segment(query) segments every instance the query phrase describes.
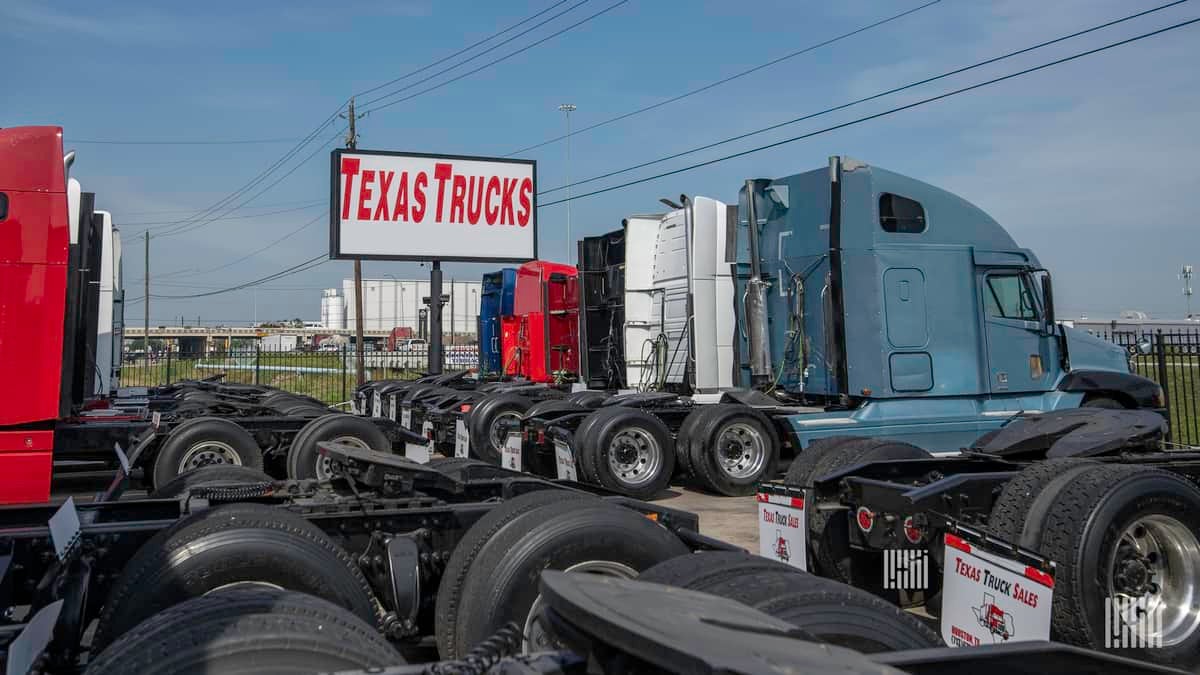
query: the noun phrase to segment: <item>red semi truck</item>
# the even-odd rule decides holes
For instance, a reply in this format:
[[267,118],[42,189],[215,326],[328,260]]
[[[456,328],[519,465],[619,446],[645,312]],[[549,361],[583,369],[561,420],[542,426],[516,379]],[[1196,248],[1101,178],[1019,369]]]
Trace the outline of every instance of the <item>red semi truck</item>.
[[514,294],[513,315],[501,318],[502,354],[505,375],[519,377],[535,382],[550,383],[565,378],[572,379],[577,376],[579,364],[578,346],[578,312],[577,269],[569,265],[538,260],[522,264],[517,271]]

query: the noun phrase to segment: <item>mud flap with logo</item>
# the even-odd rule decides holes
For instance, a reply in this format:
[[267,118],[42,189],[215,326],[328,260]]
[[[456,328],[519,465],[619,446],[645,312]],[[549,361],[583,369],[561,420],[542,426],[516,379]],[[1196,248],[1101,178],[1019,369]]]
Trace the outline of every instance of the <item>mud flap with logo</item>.
[[460,418],[455,420],[455,457],[460,457],[464,458],[469,456],[469,434],[463,419]]
[[757,495],[760,555],[784,563],[802,570],[807,570],[806,549],[806,536],[805,497],[803,490],[780,485],[764,483],[759,486]]
[[518,471],[522,471],[522,433],[519,431],[511,431],[507,434],[505,443],[502,449],[502,466],[507,469]]
[[986,645],[1011,642],[1049,639],[1054,581],[1052,565],[1037,566],[994,552],[984,550],[982,544],[969,541],[965,532],[945,534],[941,634],[947,645],[953,647]]

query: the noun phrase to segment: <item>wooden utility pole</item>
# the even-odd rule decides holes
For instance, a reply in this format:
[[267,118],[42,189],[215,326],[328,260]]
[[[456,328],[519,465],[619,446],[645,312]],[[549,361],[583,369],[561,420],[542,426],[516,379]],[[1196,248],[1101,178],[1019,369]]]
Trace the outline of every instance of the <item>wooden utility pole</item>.
[[144,324],[143,347],[144,356],[148,367],[150,355],[148,344],[149,344],[150,289],[150,237],[148,229],[144,234],[145,251],[144,254],[145,270],[144,281],[144,295],[143,299],[144,311]]
[[[355,327],[356,345],[355,349],[356,371],[356,383],[361,386],[365,381],[364,354],[364,325],[363,314],[364,310],[361,259],[355,258],[353,264],[356,314]],[[346,144],[347,149],[353,150],[357,148],[356,119],[354,100],[352,96],[349,102],[347,115],[348,125]]]

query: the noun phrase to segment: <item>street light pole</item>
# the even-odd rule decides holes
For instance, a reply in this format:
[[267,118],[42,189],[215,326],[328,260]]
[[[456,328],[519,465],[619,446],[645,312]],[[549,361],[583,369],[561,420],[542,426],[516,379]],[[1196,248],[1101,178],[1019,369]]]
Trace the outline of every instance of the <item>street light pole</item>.
[[577,110],[577,106],[573,104],[561,104],[557,110],[564,112],[566,117],[566,126],[567,130],[566,139],[566,227],[567,253],[566,260],[568,264],[571,262],[573,248],[571,236],[571,212],[570,208],[571,201],[570,180],[570,139],[571,135],[570,118],[571,112]]

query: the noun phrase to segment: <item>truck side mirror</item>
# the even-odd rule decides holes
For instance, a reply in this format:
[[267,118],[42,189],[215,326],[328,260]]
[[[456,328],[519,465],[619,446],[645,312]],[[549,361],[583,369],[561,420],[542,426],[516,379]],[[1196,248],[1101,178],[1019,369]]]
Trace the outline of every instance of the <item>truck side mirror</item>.
[[1137,352],[1142,355],[1149,355],[1153,350],[1153,346],[1150,340],[1146,338],[1143,338],[1137,342],[1136,347]]
[[1045,272],[1041,284],[1045,326],[1046,332],[1052,334],[1055,328],[1055,320],[1052,285],[1051,277],[1049,272]]

